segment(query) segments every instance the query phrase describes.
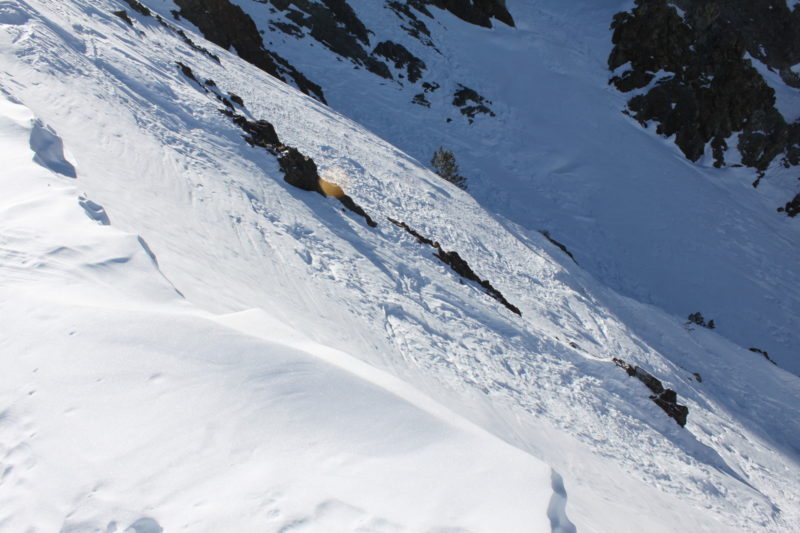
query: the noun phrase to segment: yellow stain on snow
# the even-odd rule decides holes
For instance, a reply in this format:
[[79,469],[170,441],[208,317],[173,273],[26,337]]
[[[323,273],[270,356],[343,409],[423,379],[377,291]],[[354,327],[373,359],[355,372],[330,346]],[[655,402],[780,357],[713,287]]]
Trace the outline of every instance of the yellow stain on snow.
[[325,196],[329,197],[340,198],[344,196],[345,194],[342,188],[338,185],[320,178],[318,182],[320,188]]
[[325,168],[322,172],[318,183],[320,188],[324,195],[328,197],[339,198],[343,197],[345,193],[343,188],[348,184],[349,176],[345,170],[336,166]]

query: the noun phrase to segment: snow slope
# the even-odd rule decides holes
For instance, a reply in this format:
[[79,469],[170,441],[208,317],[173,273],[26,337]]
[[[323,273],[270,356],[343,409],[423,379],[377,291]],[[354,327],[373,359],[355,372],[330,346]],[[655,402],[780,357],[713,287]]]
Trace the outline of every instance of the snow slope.
[[[151,533],[163,531],[348,531],[551,531],[548,515],[560,506],[563,490],[551,488],[551,468],[440,407],[406,385],[344,354],[316,344],[262,311],[215,317],[187,304],[163,278],[138,237],[95,222],[81,209],[78,191],[64,176],[47,170],[64,157],[56,155],[41,167],[25,140],[37,138],[38,124],[26,108],[5,98],[0,103],[0,144],[5,165],[2,183],[2,299],[4,368],[0,400],[0,454],[3,466],[0,487],[0,528],[4,531],[120,532]],[[269,330],[256,337],[249,333],[253,327]]]
[[[799,192],[796,169],[785,169],[776,161],[757,190],[750,186],[756,177],[752,168],[713,168],[710,154],[697,165],[688,162],[670,140],[660,138],[623,113],[628,96],[608,85],[607,59],[612,47],[609,26],[615,13],[631,8],[634,2],[615,0],[508,0],[507,5],[516,22],[516,29],[497,22],[492,30],[467,24],[447,12],[431,8],[436,18],[419,17],[429,29],[435,49],[408,35],[401,27],[405,23],[381,1],[355,0],[349,3],[372,34],[370,46],[385,40],[400,43],[428,65],[421,81],[387,80],[359,69],[308,37],[301,39],[275,31],[269,21],[282,19],[258,0],[236,0],[257,22],[269,44],[324,88],[328,104],[425,163],[441,144],[454,151],[473,196],[488,210],[531,232],[547,230],[573,253],[581,266],[606,285],[641,302],[656,305],[681,319],[698,310],[715,322],[718,332],[745,348],[756,347],[766,351],[784,367],[800,375],[800,268],[800,226],[775,210]],[[496,117],[478,115],[472,124],[451,104],[459,83],[475,89],[489,100]],[[779,106],[790,120],[800,102],[800,94],[763,67],[768,82],[778,90]],[[424,92],[431,108],[412,104],[414,95]],[[422,83],[435,82],[442,87],[434,92],[423,91]],[[735,163],[737,155],[729,152],[726,159]]]
[[[160,530],[377,531],[793,531],[799,519],[799,379],[709,330],[686,330],[679,318],[610,291],[544,239],[490,214],[465,193],[443,182],[409,156],[354,123],[192,34],[192,39],[220,56],[220,64],[199,53],[153,19],[130,13],[134,28],[111,13],[127,5],[113,0],[12,1],[0,5],[0,84],[33,113],[5,103],[4,146],[20,163],[3,169],[3,353],[12,372],[3,375],[2,443],[6,476],[1,487],[4,530],[104,531],[111,520],[140,533]],[[327,178],[338,183],[380,224],[374,230],[332,200],[285,185],[274,156],[245,144],[211,92],[182,74],[175,61],[243,98],[248,116],[273,122],[282,140],[313,157]],[[389,215],[459,253],[523,312],[519,318],[435,259],[428,248],[385,220]],[[648,398],[649,390],[612,364],[614,356],[643,366],[668,385],[691,410],[686,428],[680,428]],[[85,191],[90,219],[81,212],[77,190]],[[45,130],[48,142],[30,142],[32,132]],[[97,224],[103,205],[112,228]],[[148,2],[166,18],[170,5]],[[48,170],[32,161],[31,143]],[[60,157],[57,137],[72,155]]]

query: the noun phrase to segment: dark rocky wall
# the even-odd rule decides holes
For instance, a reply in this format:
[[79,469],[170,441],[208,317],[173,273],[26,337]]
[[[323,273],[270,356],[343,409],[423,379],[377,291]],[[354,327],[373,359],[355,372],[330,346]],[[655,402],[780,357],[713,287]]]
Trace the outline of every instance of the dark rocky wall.
[[[629,112],[641,123],[656,122],[659,135],[676,136],[675,141],[689,160],[696,161],[710,148],[717,166],[723,166],[727,139],[738,132],[737,145],[743,164],[763,171],[780,155],[785,165],[800,164],[800,123],[789,124],[775,107],[775,95],[745,54],[761,59],[772,68],[783,69],[800,61],[800,28],[797,23],[800,11],[789,11],[784,0],[637,0],[634,10],[616,14],[612,24],[614,47],[609,58],[609,68],[617,73],[610,81],[622,92],[646,89],[629,100]],[[685,11],[685,18],[676,10],[676,5]]]
[[[345,0],[324,0],[320,3],[307,0],[257,0],[266,5],[270,5],[284,13],[286,17],[299,28],[306,28],[312,37],[340,56],[345,57],[375,74],[388,79],[393,78],[386,64],[368,52],[370,43],[369,38],[370,32]],[[275,27],[290,34],[291,29],[279,24]]]
[[375,46],[373,54],[383,57],[392,62],[397,69],[406,69],[406,76],[411,83],[415,83],[422,77],[422,73],[426,68],[425,62],[415,56],[402,45],[391,41],[384,41]]
[[723,30],[737,36],[751,56],[778,70],[788,68],[800,62],[800,10],[797,6],[791,11],[785,0],[675,0],[674,3],[686,12],[687,23],[699,30],[716,32]]
[[226,49],[234,49],[240,57],[282,81],[293,83],[299,90],[325,103],[325,99],[321,87],[311,81],[276,53],[265,49],[260,35],[254,22],[240,7],[233,4],[228,0],[175,0],[175,4],[181,9],[175,15],[185,18],[199,29],[208,40]]
[[465,21],[485,27],[492,27],[491,20],[492,18],[511,26],[515,25],[513,18],[507,8],[505,0],[423,0],[423,2],[449,11]]

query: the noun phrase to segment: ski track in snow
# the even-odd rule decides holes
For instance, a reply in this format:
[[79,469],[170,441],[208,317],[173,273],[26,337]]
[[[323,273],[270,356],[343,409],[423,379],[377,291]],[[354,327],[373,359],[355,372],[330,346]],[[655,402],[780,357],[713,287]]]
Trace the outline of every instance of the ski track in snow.
[[[25,197],[2,205],[8,221],[2,236],[6,329],[5,346],[27,355],[9,376],[0,410],[0,439],[11,470],[2,474],[0,523],[16,525],[35,517],[43,530],[63,520],[62,531],[133,531],[218,530],[237,510],[242,531],[256,525],[278,531],[463,531],[434,520],[457,512],[480,531],[790,531],[798,519],[798,380],[712,332],[686,330],[674,316],[616,294],[561,257],[543,237],[489,215],[469,197],[421,168],[412,158],[348,120],[192,35],[223,58],[221,66],[194,52],[156,22],[131,13],[134,29],[110,13],[126,4],[102,0],[16,2],[0,8],[0,84],[33,111],[28,133],[15,126],[3,129],[24,137],[26,154],[36,153],[55,200],[24,184]],[[243,143],[239,131],[216,110],[221,105],[179,72],[175,60],[190,65],[196,75],[243,97],[250,117],[272,121],[281,139],[313,157],[322,170],[347,174],[347,190],[380,224],[374,231],[333,202],[284,184],[274,158]],[[407,234],[384,221],[390,215],[458,253],[523,311],[520,319],[459,277]],[[609,362],[616,355],[641,365],[675,389],[690,409],[689,426],[681,430],[648,399],[648,390]],[[42,377],[41,391],[76,399],[58,415],[76,414],[75,428],[67,428],[50,411],[58,400],[24,390],[40,376],[55,352],[75,381]],[[470,514],[469,504],[488,496],[457,468],[473,461],[481,472],[496,459],[507,476],[486,503]],[[54,332],[37,337],[32,321],[66,331],[69,319],[87,329],[76,353]],[[103,438],[79,455],[86,472],[73,478],[62,461],[109,426],[120,435]],[[479,433],[474,457],[455,442],[479,431],[465,421],[449,426],[449,408],[501,440]],[[98,363],[112,376],[98,395],[110,405],[94,408],[87,389]],[[306,455],[292,456],[300,432],[286,412],[300,417],[310,439],[320,439]],[[381,424],[378,411],[363,411],[356,399],[375,394],[394,417]],[[341,451],[356,443],[340,434],[355,423],[366,426],[355,433],[376,444],[349,453]],[[341,353],[351,354],[403,381],[388,385]],[[238,488],[226,507],[208,500],[216,482]],[[392,513],[380,475],[404,479],[391,494],[403,496]],[[75,241],[56,223],[80,215],[83,231]],[[421,511],[414,496],[421,485],[440,497]],[[32,239],[23,212],[42,214],[32,225],[50,240]],[[337,475],[364,477],[375,494],[353,484],[336,482]],[[267,461],[270,454],[309,466],[298,471]],[[376,458],[405,446],[414,451],[407,460]],[[45,471],[61,484],[26,502],[44,484]],[[403,421],[404,409],[422,402],[426,414]],[[440,444],[423,445],[426,423],[433,435],[449,434]],[[246,429],[254,422],[267,429],[273,421],[282,439],[269,440],[266,429]],[[319,395],[304,382],[311,376],[315,385],[341,394]],[[503,528],[492,500],[510,510]],[[215,315],[262,308],[249,318]],[[115,460],[126,467],[123,473],[102,473]],[[123,427],[115,421],[117,409],[134,419]],[[117,354],[107,361],[93,350],[104,346]],[[64,438],[75,438],[74,450],[57,450]],[[158,478],[154,466],[172,469],[168,480]],[[519,486],[535,494],[527,510]],[[277,354],[274,368],[262,360],[262,352]],[[86,192],[83,201],[59,179]],[[301,475],[324,486],[312,491]],[[703,375],[703,384],[688,380],[694,371]],[[124,366],[133,360],[147,362],[141,369]],[[325,423],[326,416],[342,417],[341,424]],[[213,369],[223,369],[223,378],[208,378]],[[169,5],[153,5],[167,19]],[[193,507],[210,521],[187,515]],[[167,370],[156,355],[169,353]],[[280,417],[257,407],[282,409]],[[575,172],[567,159],[560,172]]]

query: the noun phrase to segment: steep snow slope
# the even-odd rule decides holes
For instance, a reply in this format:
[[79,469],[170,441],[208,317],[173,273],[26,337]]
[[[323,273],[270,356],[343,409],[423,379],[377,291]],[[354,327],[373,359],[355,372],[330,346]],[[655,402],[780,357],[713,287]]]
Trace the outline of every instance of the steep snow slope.
[[[686,329],[676,317],[618,295],[599,284],[540,236],[493,218],[468,196],[421,168],[415,160],[346,119],[192,34],[192,39],[221,57],[220,64],[198,52],[154,19],[129,12],[134,28],[110,13],[127,5],[109,0],[71,2],[5,2],[0,12],[2,85],[56,131],[73,154],[78,186],[107,211],[112,227],[143,235],[167,279],[202,311],[181,311],[199,318],[178,318],[166,284],[155,294],[100,294],[103,304],[97,313],[75,309],[75,291],[106,292],[127,280],[113,261],[100,270],[110,276],[102,283],[90,276],[53,292],[61,303],[42,302],[53,284],[13,299],[3,310],[10,347],[42,356],[67,350],[59,341],[33,333],[48,325],[47,314],[97,322],[85,336],[84,353],[106,346],[151,362],[110,392],[96,394],[84,380],[92,371],[76,370],[76,394],[109,410],[84,416],[97,432],[115,433],[118,413],[129,413],[146,445],[120,448],[101,441],[89,455],[116,458],[134,478],[95,466],[82,479],[124,484],[137,502],[98,503],[91,524],[113,519],[108,508],[121,507],[181,528],[195,500],[149,496],[151,483],[139,476],[142,457],[161,457],[160,441],[173,443],[165,459],[179,466],[178,485],[213,483],[192,457],[214,455],[218,439],[263,417],[267,428],[274,421],[272,407],[311,417],[296,430],[302,436],[336,417],[347,417],[333,429],[337,446],[352,446],[349,434],[362,429],[377,439],[398,424],[387,440],[414,440],[423,418],[380,420],[384,401],[360,395],[353,381],[313,379],[314,390],[333,388],[318,404],[293,403],[292,387],[272,389],[270,377],[296,358],[317,360],[273,344],[307,336],[300,346],[315,356],[333,349],[349,353],[403,380],[416,391],[453,410],[537,461],[494,443],[478,450],[508,462],[489,485],[500,500],[527,482],[540,511],[511,500],[514,527],[529,528],[525,516],[541,517],[541,504],[550,501],[548,528],[570,532],[564,511],[578,531],[791,531],[798,520],[798,379],[709,331]],[[374,230],[335,201],[285,185],[274,156],[246,144],[211,91],[182,74],[175,61],[189,65],[199,81],[213,79],[218,90],[242,96],[249,117],[273,122],[282,140],[312,156],[328,179],[339,182],[379,224]],[[238,453],[216,462],[221,477],[240,467],[249,474],[235,509],[213,510],[240,529],[282,530],[265,512],[260,486],[280,461],[256,445],[265,430],[250,430]],[[461,255],[523,312],[520,318],[432,257],[433,251],[387,221],[389,215]],[[641,365],[672,387],[690,410],[687,428],[680,428],[648,398],[649,390],[610,362],[613,356]],[[409,532],[449,526],[475,531],[509,530],[500,522],[507,515],[487,502],[476,521],[458,523],[444,503],[417,522],[402,522]],[[187,401],[134,384],[157,372],[159,352],[174,356],[176,370],[199,384]],[[377,482],[350,487],[346,502],[384,517],[396,493],[413,498],[416,489]],[[72,435],[47,416],[67,395],[53,380],[31,419],[51,435],[44,453],[50,463],[62,464],[54,448]],[[380,467],[406,473],[419,487],[441,483],[424,470],[443,456],[433,454],[413,465],[388,462]],[[208,313],[229,313],[261,308],[221,321],[272,339],[272,348],[218,330]],[[475,491],[454,492],[463,477],[448,470],[442,490],[459,510],[471,507]],[[354,513],[321,507],[316,530],[358,530],[337,517]],[[221,429],[206,425],[208,441],[181,437],[208,411],[222,417]],[[278,369],[228,350],[227,342],[276,354]],[[301,456],[301,466],[277,476],[278,482],[294,483],[318,463]],[[298,490],[288,495],[289,506],[322,504]],[[199,350],[214,363],[197,367],[186,356]],[[357,406],[375,402],[379,409],[359,421]],[[559,473],[542,486],[542,459]],[[248,390],[243,382],[270,398],[263,410]],[[75,502],[75,491],[54,488],[54,498]],[[62,503],[50,519],[70,521],[68,505]],[[124,301],[144,299],[135,321]],[[149,416],[169,407],[175,415],[151,423]],[[524,474],[505,479],[519,456]],[[9,498],[25,500],[27,492],[12,484]],[[461,433],[453,436],[453,447],[473,446]],[[356,449],[353,460],[363,466],[370,452]],[[321,461],[331,449],[323,446],[308,453]],[[28,393],[14,387],[13,407]],[[459,459],[458,465],[485,464],[484,459]],[[165,479],[156,494],[178,489]],[[149,3],[166,17],[168,5]],[[93,368],[96,358],[73,362]],[[31,284],[45,275],[32,268]],[[253,463],[239,460],[255,449]],[[297,448],[289,437],[278,447]],[[24,313],[13,313],[28,298]]]
[[[87,202],[59,170],[69,164],[60,149],[48,150],[38,142],[42,126],[25,107],[3,98],[0,102],[0,149],[5,165],[2,179],[0,280],[3,364],[0,391],[0,531],[122,532],[153,533],[164,531],[424,531],[551,531],[549,515],[563,510],[563,489],[553,484],[558,475],[543,463],[453,415],[404,384],[340,352],[320,346],[261,311],[215,317],[186,304],[160,274],[140,238],[93,221],[80,206]],[[255,325],[264,339],[248,334]]]
[[[783,366],[800,375],[800,291],[800,224],[775,211],[798,192],[797,173],[774,162],[758,189],[753,189],[754,170],[743,168],[713,169],[710,153],[697,165],[688,162],[670,140],[659,138],[622,112],[630,95],[617,93],[608,83],[607,59],[611,48],[610,24],[615,13],[630,8],[634,2],[615,0],[596,1],[508,0],[507,5],[517,24],[514,29],[498,22],[492,29],[470,25],[449,13],[431,7],[434,19],[412,10],[430,31],[430,47],[401,29],[409,23],[381,1],[353,0],[348,3],[372,33],[368,49],[385,40],[402,44],[427,65],[419,81],[412,83],[393,68],[394,80],[384,79],[344,60],[306,35],[300,38],[277,31],[273,21],[292,22],[258,0],[235,0],[258,24],[269,47],[278,51],[324,88],[328,104],[424,162],[442,144],[455,152],[472,193],[485,207],[530,231],[546,230],[568,247],[583,268],[612,288],[643,303],[654,304],[681,319],[698,310],[715,321],[718,332],[742,346],[765,349]],[[478,114],[472,123],[452,104],[460,83],[487,97],[495,117]],[[800,102],[800,92],[783,84],[774,73],[766,79],[779,90],[779,103],[789,119]],[[412,103],[416,94],[423,94],[430,108]],[[431,92],[422,85],[435,82],[440,88]],[[736,154],[729,152],[726,160],[736,162]]]

